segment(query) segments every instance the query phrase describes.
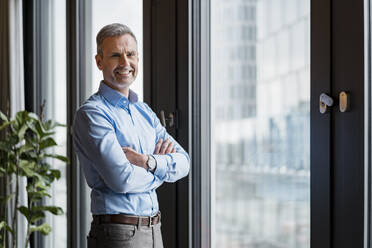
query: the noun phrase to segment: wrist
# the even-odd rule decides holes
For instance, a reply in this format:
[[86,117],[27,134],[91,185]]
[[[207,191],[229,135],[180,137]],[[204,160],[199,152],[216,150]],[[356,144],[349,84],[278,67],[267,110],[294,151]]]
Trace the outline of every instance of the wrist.
[[146,156],[148,156],[148,159],[146,163],[147,167],[147,170],[150,172],[154,173],[155,170],[157,166],[157,162],[153,155],[150,154]]
[[142,161],[142,167],[147,170],[148,170],[148,164],[147,164],[149,159],[149,155],[142,155],[142,159],[143,163]]

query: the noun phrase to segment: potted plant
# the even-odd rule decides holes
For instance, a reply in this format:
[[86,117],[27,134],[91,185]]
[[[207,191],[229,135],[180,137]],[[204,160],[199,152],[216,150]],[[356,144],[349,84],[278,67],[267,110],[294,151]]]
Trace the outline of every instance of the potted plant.
[[[27,218],[27,231],[25,243],[25,247],[27,248],[30,240],[30,235],[34,232],[39,232],[47,236],[51,231],[51,227],[46,223],[38,224],[45,216],[47,211],[56,216],[64,213],[59,206],[49,206],[43,205],[41,200],[45,197],[51,197],[48,192],[54,180],[58,180],[61,174],[59,170],[53,168],[50,163],[50,159],[58,159],[68,164],[68,159],[64,156],[54,154],[50,148],[57,146],[53,137],[55,133],[55,128],[62,125],[51,120],[45,121],[40,117],[33,113],[25,111],[17,112],[14,118],[10,120],[0,110],[0,131],[5,132],[5,139],[0,139],[0,176],[4,182],[5,192],[1,199],[4,215],[0,221],[0,247],[6,247],[8,237],[10,237],[12,247],[17,247],[17,220],[18,212]],[[23,177],[27,178],[27,184],[26,189],[28,202],[27,205],[20,205],[18,200],[19,196],[19,180]],[[13,215],[11,221],[7,215],[8,210],[12,205]],[[13,201],[14,204],[9,204]]]

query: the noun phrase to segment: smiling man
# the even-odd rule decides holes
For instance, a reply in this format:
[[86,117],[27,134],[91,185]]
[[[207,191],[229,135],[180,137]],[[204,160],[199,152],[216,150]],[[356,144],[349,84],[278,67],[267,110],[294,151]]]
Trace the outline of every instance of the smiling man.
[[137,42],[135,36],[127,26],[115,23],[103,27],[97,35],[97,54],[95,58],[97,66],[102,72],[103,76],[98,92],[90,97],[77,111],[74,124],[74,137],[75,149],[88,184],[91,189],[91,211],[93,215],[93,220],[88,238],[88,248],[96,247],[125,248],[129,247],[152,248],[163,248],[160,226],[160,215],[156,189],[164,182],[174,182],[187,175],[189,171],[189,156],[185,151],[166,131],[155,114],[146,103],[139,102],[136,93],[128,88],[135,80],[138,73],[138,57]]

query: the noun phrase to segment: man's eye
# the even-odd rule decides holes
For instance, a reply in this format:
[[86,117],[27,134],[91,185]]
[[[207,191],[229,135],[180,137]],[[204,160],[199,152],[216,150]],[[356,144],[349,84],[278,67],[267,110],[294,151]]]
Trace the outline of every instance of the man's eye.
[[133,52],[129,53],[126,55],[129,57],[135,56],[135,53]]
[[112,57],[120,57],[120,55],[118,54],[113,54]]

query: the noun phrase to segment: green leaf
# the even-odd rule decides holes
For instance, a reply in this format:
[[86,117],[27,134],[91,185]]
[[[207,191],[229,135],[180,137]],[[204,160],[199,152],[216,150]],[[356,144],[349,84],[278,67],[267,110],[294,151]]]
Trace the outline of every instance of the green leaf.
[[60,179],[61,175],[61,172],[57,169],[52,169],[51,168],[50,173],[53,177],[54,178],[58,179],[56,180]]
[[19,140],[23,140],[25,133],[28,128],[29,127],[25,124],[24,123],[18,132],[18,136]]
[[46,191],[42,190],[41,191],[33,192],[28,192],[28,194],[29,198],[35,201],[43,199],[44,197],[48,197],[51,198],[51,194],[50,196]]
[[49,120],[43,123],[44,124],[44,128],[47,130],[51,130],[58,126],[61,126],[61,124],[59,124],[59,123],[52,120]]
[[62,208],[55,206],[39,206],[35,207],[35,209],[40,210],[47,211],[53,214],[54,215],[62,215],[63,213],[63,212]]
[[20,157],[22,159],[30,161],[37,163],[39,161],[38,159],[38,155],[35,150],[31,150],[26,153],[22,153]]
[[40,120],[38,116],[39,115],[37,115],[34,113],[30,112],[29,114],[28,112],[28,117],[35,120],[39,121]]
[[39,168],[44,172],[48,171],[51,167],[52,169],[52,165],[49,163],[43,161],[45,161],[44,158],[44,153],[41,153],[40,158],[41,158],[44,160],[39,163]]
[[48,235],[51,231],[51,227],[46,223],[43,224],[38,226],[33,226],[30,228],[30,232],[34,232],[37,231],[44,235]]
[[2,130],[10,124],[10,122],[3,122],[1,126],[0,124],[0,132]]
[[27,207],[23,206],[22,206],[18,208],[17,208],[20,213],[22,213],[22,216],[23,214],[28,221],[29,221],[29,216],[30,218],[29,213],[29,209]]
[[40,148],[41,150],[46,148],[49,147],[56,146],[57,144],[53,138],[49,138],[45,140],[43,140],[40,144]]
[[27,167],[22,167],[24,168],[21,168],[23,173],[25,174],[21,176],[23,176],[30,177],[28,178],[35,176],[36,173],[31,169]]
[[31,177],[36,176],[37,173],[33,170],[35,167],[35,163],[31,161],[31,162],[27,160],[20,160],[19,167],[22,171],[27,177]]
[[6,228],[6,230],[13,234],[14,234],[14,233],[12,229],[5,221],[1,221],[0,224],[0,230],[3,230],[1,229]]
[[44,128],[42,121],[38,120],[40,121],[37,121],[35,125],[35,129],[36,129],[40,137],[43,137],[46,131]]
[[20,111],[16,113],[15,119],[18,125],[21,125],[26,121],[28,113],[26,112],[28,111]]
[[47,175],[43,172],[39,171],[39,173],[36,173],[36,177],[38,181],[36,183],[36,187],[44,189],[44,188],[46,189],[50,187],[48,187],[50,182],[48,175]]
[[0,111],[0,119],[4,121],[4,122],[8,122],[8,119],[4,113]]
[[43,182],[44,181],[39,180],[35,183],[35,187],[37,187],[37,188],[46,190],[50,187],[45,186]]
[[35,166],[35,165],[34,161],[24,160],[21,159],[19,162],[19,165],[23,167],[25,167],[25,166],[30,168],[34,168]]
[[25,145],[21,146],[21,149],[20,147],[19,152],[20,154],[23,153],[27,152],[34,149],[34,148],[31,144],[27,143]]
[[[36,135],[37,140],[40,140],[40,136],[39,132],[35,126],[35,123],[27,123],[27,124],[29,128],[29,130],[31,130],[34,135]],[[28,140],[30,140],[29,138]]]
[[69,163],[69,159],[66,157],[61,155],[51,154],[45,154],[45,157],[49,157],[57,159],[62,161],[68,164]]
[[43,135],[40,140],[42,141],[47,139],[51,136],[52,136],[57,132],[51,131],[53,132],[47,132],[43,133]]
[[42,212],[44,211],[36,210],[35,212],[34,208],[31,212],[30,221],[32,223],[34,223],[39,220],[45,218],[45,213]]

